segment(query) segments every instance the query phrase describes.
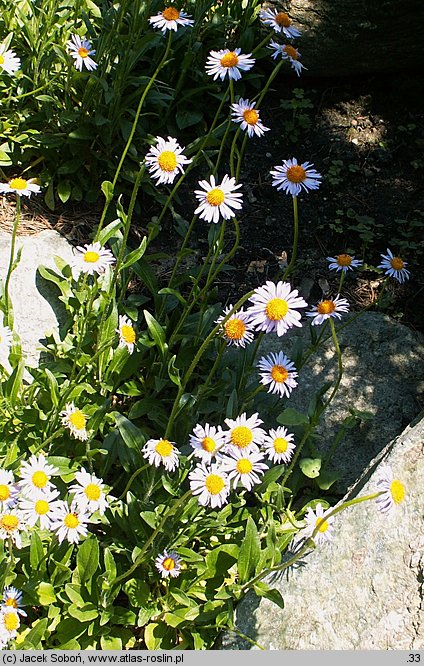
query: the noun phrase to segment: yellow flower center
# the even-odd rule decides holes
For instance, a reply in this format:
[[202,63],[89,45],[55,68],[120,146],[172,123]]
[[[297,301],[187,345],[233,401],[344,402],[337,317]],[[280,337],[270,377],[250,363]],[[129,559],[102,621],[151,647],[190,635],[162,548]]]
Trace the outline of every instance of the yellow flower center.
[[214,188],[207,193],[206,198],[209,204],[213,206],[217,206],[221,205],[224,201],[225,199],[225,195],[223,191],[219,188]]
[[175,567],[175,560],[171,557],[167,557],[163,562],[162,564],[163,568],[167,571],[172,571]]
[[201,440],[201,445],[202,449],[210,453],[214,451],[216,447],[216,443],[213,439],[209,437],[206,437]]
[[84,261],[87,263],[95,263],[99,260],[100,256],[97,252],[93,251],[86,251],[84,255]]
[[402,270],[404,266],[404,264],[403,260],[399,257],[393,257],[390,261],[390,263],[393,269],[396,270]]
[[0,528],[4,529],[5,531],[10,532],[14,531],[18,527],[19,523],[19,519],[15,515],[7,514],[2,516],[0,520]]
[[1,484],[0,487],[0,501],[4,502],[5,501],[10,498],[10,489],[7,485]]
[[299,55],[296,49],[290,45],[285,45],[283,48],[283,49],[288,56],[293,60],[298,60]]
[[222,57],[220,61],[222,66],[228,68],[233,67],[237,65],[239,61],[239,59],[236,53],[231,51],[230,52],[226,54]]
[[283,366],[279,365],[274,365],[271,370],[271,375],[274,381],[278,383],[284,383],[287,379],[289,375],[289,372]]
[[5,60],[3,56],[1,54],[0,56],[0,65],[4,64]]
[[79,524],[79,520],[76,514],[74,513],[68,513],[64,519],[64,523],[67,528],[72,529],[76,528]]
[[318,524],[320,525],[318,529],[318,531],[322,533],[326,532],[329,526],[329,525],[328,521],[322,518],[317,518],[316,521],[315,525],[318,526]]
[[341,254],[336,257],[337,263],[340,267],[350,266],[352,262],[352,258],[350,255],[346,254]]
[[259,119],[259,115],[257,111],[254,109],[248,109],[243,112],[243,117],[246,123],[250,125],[256,125]]
[[84,492],[86,496],[89,500],[93,500],[96,501],[100,498],[101,492],[100,488],[95,484],[91,483],[89,484],[88,484],[84,490]]
[[205,485],[207,489],[211,495],[216,495],[221,492],[225,485],[224,481],[219,475],[213,474],[209,474],[205,481]]
[[278,321],[284,318],[287,314],[289,310],[289,306],[286,300],[279,298],[272,298],[268,303],[265,310],[266,315],[270,320],[274,321]]
[[237,471],[241,474],[248,474],[252,471],[253,467],[253,466],[252,462],[248,459],[240,459],[237,463],[236,467]]
[[6,612],[4,615],[4,625],[7,631],[12,632],[18,629],[20,622],[17,613],[13,612]]
[[173,445],[168,441],[169,440],[163,439],[158,442],[158,443],[155,448],[156,452],[162,457],[167,457],[171,455],[173,451]]
[[290,26],[291,25],[291,21],[288,15],[284,12],[280,12],[276,15],[275,19],[278,25],[286,28]]
[[393,500],[395,504],[399,504],[403,502],[405,498],[406,492],[404,484],[398,480],[393,480],[391,484],[390,489]]
[[180,12],[176,9],[172,7],[167,7],[162,13],[163,18],[168,21],[170,21],[177,20],[180,16]]
[[121,335],[125,342],[129,344],[133,344],[135,342],[136,336],[135,332],[132,326],[124,324],[120,329]]
[[298,165],[293,165],[287,169],[286,176],[289,181],[293,183],[298,183],[303,182],[306,178],[306,171],[302,166]]
[[158,164],[162,171],[169,172],[173,172],[177,166],[177,159],[175,153],[172,151],[163,151],[158,157]]
[[330,314],[334,312],[336,308],[336,307],[335,303],[331,300],[322,300],[317,306],[317,310],[319,314]]
[[280,454],[286,452],[288,448],[288,442],[286,439],[282,438],[276,438],[274,441],[274,449],[277,454]]
[[70,423],[78,430],[81,430],[85,428],[86,424],[86,418],[84,414],[79,410],[77,410],[70,414],[69,419]]
[[32,482],[35,487],[40,488],[44,488],[48,482],[48,477],[44,471],[38,470],[32,476]]
[[89,50],[83,47],[80,47],[78,50],[78,55],[82,58],[86,58],[89,54]]
[[4,603],[5,606],[8,607],[12,607],[16,609],[18,608],[18,604],[15,598],[8,598]]
[[47,501],[43,500],[37,500],[35,504],[35,512],[39,515],[44,515],[48,513],[49,509],[49,504]]
[[230,436],[232,444],[240,448],[244,448],[252,442],[253,438],[253,433],[248,427],[244,426],[236,426],[231,432],[231,436]]
[[16,190],[22,190],[26,189],[27,185],[27,180],[20,178],[13,178],[9,183],[9,187]]
[[224,324],[224,328],[226,337],[232,340],[241,340],[246,332],[246,326],[244,322],[240,319],[236,318],[232,318]]

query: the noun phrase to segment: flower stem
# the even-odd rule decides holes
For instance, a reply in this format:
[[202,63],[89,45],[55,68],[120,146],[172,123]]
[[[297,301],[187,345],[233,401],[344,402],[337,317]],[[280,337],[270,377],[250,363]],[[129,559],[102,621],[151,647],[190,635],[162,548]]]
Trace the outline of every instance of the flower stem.
[[21,209],[21,203],[20,196],[16,194],[16,208],[15,217],[12,230],[11,244],[10,249],[8,269],[4,286],[5,306],[5,321],[7,326],[12,330],[13,328],[13,314],[11,310],[9,291],[9,287],[11,275],[14,269],[15,252],[15,248],[17,232],[20,223]]
[[283,275],[282,280],[284,281],[289,275],[292,271],[296,261],[297,256],[298,236],[299,230],[298,213],[298,209],[297,196],[293,196],[293,210],[294,232],[292,253],[290,261]]

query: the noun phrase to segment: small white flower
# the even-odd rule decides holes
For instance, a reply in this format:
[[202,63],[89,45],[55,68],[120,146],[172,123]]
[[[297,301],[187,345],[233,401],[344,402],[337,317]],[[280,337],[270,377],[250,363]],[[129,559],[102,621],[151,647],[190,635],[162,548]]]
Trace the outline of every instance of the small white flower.
[[385,274],[396,279],[399,283],[403,283],[405,281],[409,279],[410,273],[404,266],[409,265],[398,256],[394,256],[390,249],[387,249],[387,255],[381,254],[383,261],[377,267],[385,270]]
[[359,268],[364,262],[355,259],[355,257],[348,254],[340,254],[333,257],[326,257],[329,264],[328,268],[331,270],[342,271],[345,273],[349,270],[353,270],[355,268]]
[[154,179],[157,179],[157,184],[172,184],[179,173],[184,173],[183,166],[193,161],[182,154],[184,150],[174,138],[170,137],[166,140],[160,137],[156,137],[156,146],[151,147],[145,158],[145,162],[149,167],[149,171]]
[[292,290],[289,283],[280,281],[276,284],[268,280],[265,285],[256,289],[253,295],[249,299],[252,304],[247,311],[250,316],[251,324],[259,330],[269,333],[275,331],[278,336],[282,336],[293,326],[301,327],[300,319],[302,315],[296,310],[309,306],[303,298],[298,296],[298,290]]
[[[251,343],[254,338],[253,329],[249,324],[249,317],[242,307],[241,309],[233,313],[226,322],[222,324],[221,333],[225,339],[228,345],[232,345],[245,348],[245,345]],[[229,305],[224,311],[222,315],[215,321],[216,324],[221,323],[226,316],[231,311],[233,306]]]
[[301,35],[301,31],[294,27],[288,15],[284,12],[279,11],[273,7],[265,10],[260,11],[260,18],[262,23],[274,29],[274,31],[278,33],[282,32],[288,38],[295,38]]
[[0,612],[0,645],[2,641],[4,643],[16,637],[20,626],[20,620],[18,612],[13,608],[2,608]]
[[229,79],[238,80],[241,78],[240,70],[247,71],[251,69],[255,63],[255,59],[249,57],[253,54],[241,54],[241,49],[238,48],[232,51],[227,49],[217,51],[211,50],[207,60],[206,67],[206,71],[208,75],[213,76],[214,81],[219,77],[222,81],[228,73]]
[[221,428],[207,424],[204,427],[198,424],[197,424],[193,430],[193,434],[190,434],[190,439],[189,444],[193,449],[194,455],[203,461],[209,463],[215,458],[221,458],[226,441],[225,435]]
[[87,244],[83,247],[81,246],[77,246],[77,251],[72,260],[72,267],[74,270],[75,276],[82,272],[92,275],[95,273],[103,274],[108,267],[115,263],[115,260],[110,249],[102,248],[98,240],[92,244]]
[[269,386],[268,393],[278,393],[281,397],[286,396],[288,399],[293,389],[298,385],[295,379],[298,375],[294,363],[290,361],[282,351],[275,353],[271,353],[267,356],[260,359],[257,365],[262,372],[260,373],[261,379],[261,383]]
[[283,165],[274,167],[275,170],[270,172],[273,177],[272,185],[279,190],[283,189],[285,193],[293,196],[297,196],[301,193],[302,188],[307,192],[310,190],[315,190],[319,188],[322,176],[313,168],[313,164],[306,162],[301,165],[298,164],[296,158],[289,160],[283,160]]
[[334,516],[327,517],[327,513],[319,502],[316,507],[316,514],[312,508],[308,507],[306,517],[305,515],[306,525],[296,536],[295,540],[297,541],[303,538],[310,538],[317,527],[319,528],[313,538],[314,541],[317,546],[321,545],[328,541],[332,541],[332,533]]
[[46,490],[41,497],[21,498],[19,502],[19,507],[25,520],[30,527],[34,527],[38,523],[43,530],[50,530],[51,524],[55,513],[59,505],[57,501],[56,501],[59,495],[59,491],[55,489],[53,490]]
[[15,484],[14,476],[12,471],[0,469],[0,509],[5,509],[11,506],[15,505],[17,496],[19,491]]
[[18,614],[23,616],[27,616],[27,613],[21,608],[22,604],[22,591],[19,590],[12,586],[4,587],[0,610],[3,610],[9,608],[13,608]]
[[180,556],[173,551],[169,551],[169,552],[165,550],[164,552],[156,557],[155,564],[156,567],[161,574],[162,578],[166,578],[170,576],[174,578],[179,576],[181,572]]
[[18,484],[23,493],[31,498],[43,498],[45,493],[54,489],[54,486],[50,480],[51,476],[57,475],[59,471],[57,468],[47,463],[46,458],[40,454],[38,458],[33,454],[26,463],[26,461],[21,463],[20,473],[21,479]]
[[184,26],[192,26],[194,22],[189,15],[184,12],[179,10],[171,6],[165,9],[157,15],[150,17],[149,21],[153,26],[155,28],[161,29],[165,33],[167,29],[177,31],[179,25]]
[[85,537],[88,531],[86,526],[89,522],[89,516],[83,512],[77,507],[75,502],[72,502],[70,506],[64,501],[59,501],[53,519],[51,526],[51,530],[56,533],[60,544],[66,539],[70,543],[78,543],[81,537]]
[[218,223],[220,216],[227,220],[236,215],[233,209],[240,210],[242,207],[242,194],[235,192],[241,185],[236,185],[236,181],[234,177],[224,176],[222,182],[218,185],[215,180],[215,177],[211,174],[209,182],[205,180],[199,181],[199,185],[204,189],[200,190],[195,190],[195,194],[200,203],[199,207],[195,210],[195,214],[208,222]]
[[20,532],[27,529],[22,513],[17,508],[12,507],[0,513],[0,538],[5,540],[10,538],[17,548],[21,548],[22,546],[21,536]]
[[203,461],[189,474],[190,487],[194,495],[199,495],[199,503],[204,506],[210,505],[213,508],[222,507],[228,500],[228,496],[230,489],[228,476],[221,466],[213,463],[209,468]]
[[349,304],[347,300],[343,298],[340,298],[338,294],[335,299],[325,299],[321,301],[314,307],[312,311],[306,313],[306,315],[313,318],[312,325],[319,325],[331,317],[341,319],[342,314],[349,312]]
[[264,430],[259,426],[264,422],[258,418],[258,413],[254,413],[252,416],[248,417],[243,413],[235,419],[225,419],[225,424],[231,429],[228,431],[224,431],[227,443],[231,447],[226,449],[228,451],[234,448],[245,451],[255,449],[262,444],[266,434]]
[[380,478],[376,485],[378,490],[383,492],[376,500],[377,507],[380,512],[387,514],[392,513],[395,508],[405,500],[406,494],[406,490],[404,484],[399,480],[394,478],[392,470],[389,466],[385,466],[380,469]]
[[74,494],[73,500],[80,511],[91,514],[98,510],[102,516],[109,505],[108,504],[104,490],[103,480],[98,478],[93,474],[89,474],[83,467],[81,471],[76,473],[75,476],[77,483],[69,487],[69,492]]
[[0,193],[6,194],[9,193],[14,193],[20,196],[26,196],[30,197],[32,193],[38,193],[41,191],[41,187],[32,179],[27,180],[21,177],[17,177],[12,179],[7,183],[0,183]]
[[62,417],[62,425],[68,428],[73,436],[77,439],[84,441],[88,440],[88,435],[86,427],[87,421],[87,416],[71,402],[65,405],[65,409],[60,412],[60,416]]
[[289,464],[295,449],[295,444],[293,443],[294,435],[289,433],[285,427],[278,427],[275,429],[270,429],[269,434],[265,437],[263,445],[266,454],[272,462],[279,464],[282,463]]
[[290,45],[282,45],[272,40],[267,48],[273,49],[274,53],[270,56],[275,60],[280,54],[283,59],[288,60],[298,76],[300,75],[302,69],[306,69],[299,59],[301,56],[300,52],[297,49]]
[[11,50],[6,50],[5,44],[0,44],[0,69],[6,72],[11,75],[20,69],[21,64],[20,59],[16,56],[15,52]]
[[85,66],[87,70],[91,71],[96,69],[98,65],[90,56],[95,54],[97,52],[92,47],[91,42],[83,37],[82,39],[78,34],[73,34],[70,41],[67,41],[67,46],[68,52],[74,60],[74,65],[77,70],[82,71],[83,65]]
[[233,488],[235,489],[239,482],[249,491],[256,485],[261,482],[261,477],[268,468],[268,466],[262,462],[264,458],[264,454],[260,452],[257,447],[251,449],[247,451],[234,448],[233,447],[223,459],[223,468],[228,474],[229,480],[233,482]]
[[174,471],[179,465],[179,457],[180,453],[175,444],[165,439],[156,440],[152,439],[147,441],[142,449],[142,454],[152,466],[159,467],[162,463],[167,471]]
[[248,136],[251,137],[255,134],[259,136],[263,135],[265,131],[269,131],[270,128],[265,127],[262,123],[259,116],[259,110],[255,109],[256,102],[251,102],[246,99],[240,98],[238,102],[231,105],[232,113],[232,120],[237,123],[241,123],[241,130],[247,130]]
[[115,330],[119,335],[119,347],[127,347],[129,353],[132,354],[134,350],[134,346],[136,339],[136,334],[132,323],[130,319],[124,315],[119,315],[119,327]]

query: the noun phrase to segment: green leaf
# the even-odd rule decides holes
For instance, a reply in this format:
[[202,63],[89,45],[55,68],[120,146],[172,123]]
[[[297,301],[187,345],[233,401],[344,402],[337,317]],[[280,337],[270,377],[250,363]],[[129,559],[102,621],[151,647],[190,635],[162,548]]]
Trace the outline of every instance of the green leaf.
[[302,472],[306,477],[311,478],[317,478],[319,475],[322,462],[320,458],[301,458],[299,461],[299,466]]
[[148,600],[150,595],[150,590],[149,585],[145,582],[141,580],[135,579],[131,579],[124,584],[124,590],[127,595],[132,606],[137,608],[146,606]]
[[47,630],[48,625],[50,621],[47,617],[36,621],[35,625],[25,637],[25,641],[24,645],[17,646],[18,649],[31,649],[25,646],[30,646],[34,649],[40,649],[40,644]]
[[180,389],[181,385],[181,382],[180,373],[179,369],[175,367],[175,365],[176,355],[173,355],[170,359],[168,363],[168,374],[172,382],[178,386]]
[[144,632],[144,641],[148,650],[153,650],[160,649],[162,641],[167,632],[166,624],[163,622],[159,624],[157,623],[151,623],[146,626]]
[[55,207],[54,190],[54,182],[55,181],[51,180],[48,186],[44,196],[44,200],[49,209],[53,211]]
[[255,487],[255,492],[264,492],[268,486],[272,483],[277,481],[283,473],[286,467],[285,465],[277,465],[266,471],[260,484]]
[[335,482],[341,478],[341,473],[335,472],[328,470],[324,470],[320,472],[319,476],[316,480],[318,487],[322,490],[328,490]]
[[177,290],[167,287],[158,291],[158,294],[163,295],[171,295],[175,297],[180,302],[184,305],[188,304],[186,300]]
[[77,558],[77,567],[81,583],[82,584],[90,580],[98,568],[99,566],[99,547],[98,540],[94,537],[92,538],[88,538],[82,542],[78,549]]
[[81,586],[79,585],[67,583],[65,586],[65,592],[70,601],[76,606],[80,606],[84,605],[84,600],[80,594]]
[[30,564],[32,571],[37,570],[44,556],[44,552],[42,542],[39,536],[38,532],[33,532],[31,536],[30,551]]
[[174,609],[172,613],[165,613],[164,619],[165,623],[172,627],[176,627],[184,622],[188,621],[192,621],[199,616],[200,612],[199,606],[187,608],[180,608]]
[[100,640],[101,650],[122,650],[122,642],[120,638],[112,636],[101,636]]
[[118,448],[118,453],[119,459],[122,465],[127,472],[132,468],[136,468],[140,466],[141,460],[141,455],[140,451],[145,442],[145,438],[141,430],[128,419],[119,413],[117,412],[112,412],[111,415],[114,419],[119,431],[124,446],[120,445]]
[[69,180],[61,180],[58,184],[57,189],[57,193],[62,203],[66,203],[70,197],[71,196],[72,186]]
[[53,587],[50,583],[42,582],[38,585],[37,592],[39,603],[43,606],[48,606],[56,601],[56,595]]
[[202,120],[203,116],[202,112],[196,111],[190,111],[186,109],[182,109],[176,113],[175,119],[178,127],[181,130],[196,124]]
[[121,228],[122,224],[122,220],[118,218],[108,224],[107,226],[103,228],[98,237],[98,241],[103,247],[107,242],[108,240],[114,236],[117,231]]
[[19,393],[22,386],[22,381],[24,373],[25,367],[25,362],[22,358],[14,369],[11,375],[3,385],[3,389],[5,397],[7,397],[12,406],[16,404]]
[[90,622],[98,617],[99,613],[96,607],[91,603],[86,603],[81,606],[73,604],[69,605],[68,611],[69,615],[80,622]]
[[255,569],[258,560],[260,556],[260,541],[257,528],[250,515],[247,520],[245,536],[244,537],[241,545],[237,564],[240,583],[245,583],[250,579]]
[[284,609],[284,600],[280,592],[276,589],[270,589],[266,584],[262,583],[258,583],[253,586],[253,588],[257,596],[264,597],[278,606],[282,609]]
[[143,256],[146,250],[147,244],[147,237],[144,237],[139,247],[128,254],[125,259],[121,267],[122,270],[131,266]]
[[150,313],[146,310],[143,311],[145,317],[148,328],[152,338],[160,350],[163,356],[167,350],[165,330],[163,328]]
[[276,419],[279,424],[286,425],[305,425],[309,423],[308,417],[304,413],[299,412],[293,408],[286,408],[282,413],[278,415]]

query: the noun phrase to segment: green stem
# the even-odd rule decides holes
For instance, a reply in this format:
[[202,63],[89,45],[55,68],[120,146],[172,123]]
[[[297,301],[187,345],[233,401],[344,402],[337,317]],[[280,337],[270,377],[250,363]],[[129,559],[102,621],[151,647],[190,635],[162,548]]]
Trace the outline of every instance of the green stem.
[[151,467],[149,466],[151,465],[147,464],[140,468],[135,471],[130,478],[124,490],[121,495],[117,498],[118,500],[119,501],[123,499],[126,495],[130,488],[133,482],[146,468]]
[[10,249],[8,269],[4,286],[5,304],[5,322],[12,331],[13,327],[13,316],[10,310],[10,304],[9,287],[12,271],[13,273],[13,265],[15,257],[15,248],[17,232],[20,223],[21,209],[21,203],[20,196],[16,194],[16,208],[15,217],[12,230],[11,244]]
[[324,404],[322,410],[325,411],[333,399],[339,387],[343,374],[343,370],[342,355],[338,340],[333,318],[330,317],[329,321],[330,321],[331,332],[333,340],[337,355],[338,363],[338,375],[334,386],[331,394],[327,401]]
[[293,196],[293,212],[294,230],[294,234],[292,252],[291,258],[289,263],[283,275],[282,280],[284,281],[289,275],[292,271],[296,261],[297,256],[298,236],[299,230],[298,211],[298,207],[297,196]]

